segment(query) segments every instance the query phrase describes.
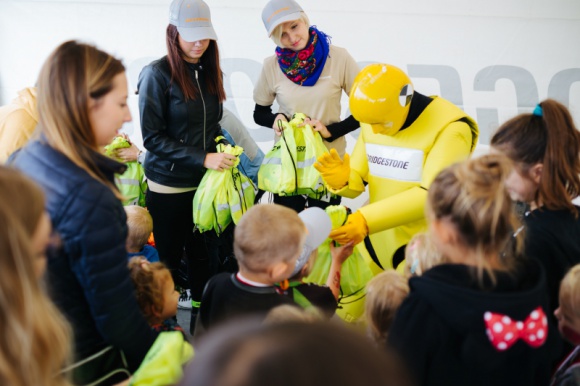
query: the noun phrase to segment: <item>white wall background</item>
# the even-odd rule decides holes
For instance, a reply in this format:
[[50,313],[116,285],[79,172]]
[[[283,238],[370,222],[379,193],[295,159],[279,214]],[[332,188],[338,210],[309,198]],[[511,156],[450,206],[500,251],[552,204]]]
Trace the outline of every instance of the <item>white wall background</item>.
[[[499,123],[520,112],[530,111],[539,100],[552,96],[569,106],[577,123],[580,122],[580,0],[489,0],[483,1],[433,0],[396,1],[392,0],[299,0],[313,23],[333,37],[334,44],[347,48],[360,64],[379,61],[395,64],[408,72],[420,93],[441,95],[460,105],[480,123],[481,144],[487,144],[491,133]],[[34,84],[43,61],[56,46],[67,39],[79,39],[93,43],[123,59],[127,67],[132,89],[142,65],[165,54],[164,38],[170,0],[0,0],[0,104],[7,104],[20,89]],[[263,149],[270,148],[272,132],[253,123],[252,89],[259,73],[263,58],[273,53],[274,45],[267,37],[261,19],[261,10],[267,0],[206,0],[211,9],[214,26],[218,34],[228,95],[227,107],[239,116]],[[141,140],[135,96],[131,103],[135,121],[124,128],[138,144]],[[348,137],[349,147],[355,142],[356,132]]]

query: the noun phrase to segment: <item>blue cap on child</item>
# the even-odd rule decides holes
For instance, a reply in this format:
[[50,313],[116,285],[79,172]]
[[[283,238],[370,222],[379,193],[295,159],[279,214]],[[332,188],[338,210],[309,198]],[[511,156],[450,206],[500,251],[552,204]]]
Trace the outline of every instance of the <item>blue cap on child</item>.
[[295,268],[291,275],[292,276],[296,275],[304,266],[309,259],[312,252],[316,249],[327,239],[332,227],[332,223],[330,218],[326,212],[322,209],[317,207],[311,207],[313,208],[308,208],[299,213],[299,216],[304,223],[307,231],[306,239],[300,256],[296,262]]

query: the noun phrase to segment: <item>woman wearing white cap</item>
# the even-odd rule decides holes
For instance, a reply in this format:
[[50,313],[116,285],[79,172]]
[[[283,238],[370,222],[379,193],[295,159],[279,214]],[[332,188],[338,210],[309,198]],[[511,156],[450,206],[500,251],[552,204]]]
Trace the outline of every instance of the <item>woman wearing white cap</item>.
[[212,25],[209,7],[203,0],[173,0],[170,7],[170,20],[166,31],[167,55],[151,63],[142,70],[138,81],[139,106],[144,147],[148,150],[144,164],[149,189],[146,197],[146,203],[153,219],[156,244],[160,257],[172,271],[175,279],[184,250],[189,264],[189,281],[193,303],[192,316],[196,313],[203,288],[209,276],[210,254],[217,254],[218,242],[205,242],[215,234],[193,232],[192,201],[197,187],[207,169],[222,171],[233,166],[234,156],[224,153],[217,153],[214,139],[221,134],[220,122],[223,112],[222,103],[225,99],[216,34]]
[[[310,118],[305,121],[321,134],[327,147],[336,149],[343,156],[346,149],[346,141],[344,135],[358,128],[358,123],[351,115],[340,121],[342,92],[349,94],[353,81],[359,71],[358,65],[345,49],[331,45],[329,36],[310,25],[309,19],[298,3],[293,0],[270,0],[263,9],[262,18],[269,37],[277,44],[275,55],[265,59],[260,77],[255,87],[253,96],[255,103],[254,120],[259,125],[272,128],[280,135],[277,120],[287,120],[296,112],[304,113]],[[280,197],[275,196],[273,201],[300,211],[306,206],[306,197],[300,196]],[[326,207],[328,203],[339,204],[340,198],[324,197],[325,202],[308,198],[308,206]],[[280,112],[272,113],[272,105],[275,100],[280,107]]]

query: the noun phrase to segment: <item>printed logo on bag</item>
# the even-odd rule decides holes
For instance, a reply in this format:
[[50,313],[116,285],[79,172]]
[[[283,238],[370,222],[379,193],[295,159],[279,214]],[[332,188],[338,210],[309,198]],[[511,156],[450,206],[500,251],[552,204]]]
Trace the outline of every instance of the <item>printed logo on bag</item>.
[[387,146],[366,143],[366,149],[370,175],[379,177],[396,180],[412,182],[421,182],[424,153],[422,150],[406,148]]

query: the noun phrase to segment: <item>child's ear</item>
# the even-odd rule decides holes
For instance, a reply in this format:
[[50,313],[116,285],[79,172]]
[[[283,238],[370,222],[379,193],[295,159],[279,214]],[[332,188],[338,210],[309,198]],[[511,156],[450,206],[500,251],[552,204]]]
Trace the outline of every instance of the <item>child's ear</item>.
[[273,282],[276,282],[288,279],[287,274],[289,270],[289,265],[287,262],[283,261],[279,261],[270,267],[269,271],[269,275]]
[[308,261],[307,261],[300,271],[300,276],[307,276],[308,272],[310,271],[311,265],[312,264],[310,260]]
[[157,318],[161,317],[162,311],[163,310],[156,309],[158,308],[154,305],[150,305],[150,315],[151,315]]

